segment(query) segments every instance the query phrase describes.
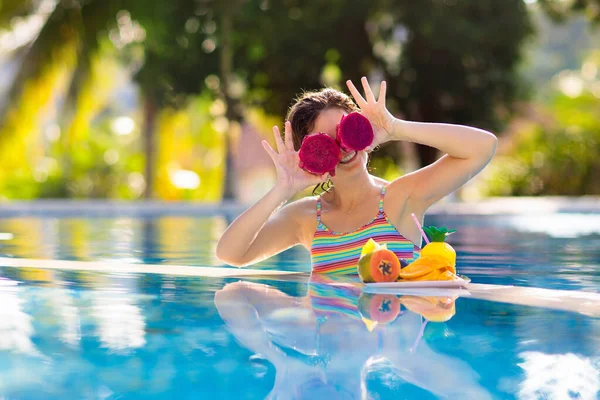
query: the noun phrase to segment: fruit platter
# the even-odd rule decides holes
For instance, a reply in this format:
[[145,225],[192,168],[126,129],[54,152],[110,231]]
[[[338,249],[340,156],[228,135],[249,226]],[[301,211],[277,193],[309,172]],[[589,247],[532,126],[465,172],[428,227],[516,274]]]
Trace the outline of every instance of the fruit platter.
[[394,252],[388,250],[385,244],[380,244],[371,239],[363,246],[357,267],[360,278],[368,286],[376,286],[382,288],[458,288],[466,286],[470,281],[467,277],[458,275],[456,269],[456,251],[445,240],[447,236],[455,232],[444,227],[429,226],[420,228],[427,243],[422,249],[420,256],[410,263],[399,259]]

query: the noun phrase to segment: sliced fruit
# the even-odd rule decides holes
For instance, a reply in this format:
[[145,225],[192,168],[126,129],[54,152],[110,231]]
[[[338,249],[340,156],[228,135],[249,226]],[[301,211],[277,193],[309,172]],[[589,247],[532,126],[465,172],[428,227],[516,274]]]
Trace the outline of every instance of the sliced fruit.
[[436,256],[421,256],[411,263],[405,267],[400,270],[399,277],[403,279],[414,279],[421,276],[429,273],[437,269],[442,268],[448,266],[448,262],[443,258]]
[[370,263],[374,252],[387,249],[387,244],[379,244],[371,238],[365,243],[361,251],[361,255],[357,267],[359,276],[360,276],[362,281],[366,283],[371,283],[375,282],[372,275],[370,268]]
[[374,281],[370,269],[370,264],[373,252],[363,255],[359,260],[358,265],[358,273],[362,281],[366,283],[373,283]]
[[379,245],[377,242],[376,242],[371,238],[370,238],[363,247],[361,251],[361,257],[376,250]]
[[439,281],[448,280],[452,280],[456,279],[456,275],[450,271],[444,268],[434,270],[427,274],[421,276],[411,280],[416,281],[423,281],[434,280]]
[[375,329],[376,325],[377,327],[377,322],[376,322],[364,317],[360,317],[370,333],[371,332]]
[[363,115],[357,112],[353,112],[343,117],[342,118],[336,129],[336,138],[339,143],[341,148],[348,152],[352,150],[357,151],[363,150],[373,143],[374,136],[374,132],[370,121]]
[[370,265],[370,272],[372,279],[376,282],[393,282],[397,280],[400,272],[400,261],[394,252],[386,249],[382,249],[371,253],[372,255],[369,263]]
[[449,261],[445,258],[437,255],[427,255],[421,257],[414,261],[406,267],[402,268],[399,274],[399,281],[414,281],[437,280],[449,280],[456,279],[456,270],[454,266],[449,265]]
[[335,168],[338,164],[341,151],[336,141],[331,137],[325,133],[315,133],[305,136],[298,154],[300,160],[299,167],[313,174],[320,175],[329,172],[331,176],[335,176]]
[[455,314],[455,297],[449,297],[417,296],[402,296],[399,300],[407,309],[421,315],[429,321],[436,322],[445,322],[452,318]]
[[397,296],[389,294],[370,294],[364,293],[359,297],[358,304],[358,310],[362,317],[370,321],[374,321],[378,323],[388,323],[396,319],[400,312],[401,301]]

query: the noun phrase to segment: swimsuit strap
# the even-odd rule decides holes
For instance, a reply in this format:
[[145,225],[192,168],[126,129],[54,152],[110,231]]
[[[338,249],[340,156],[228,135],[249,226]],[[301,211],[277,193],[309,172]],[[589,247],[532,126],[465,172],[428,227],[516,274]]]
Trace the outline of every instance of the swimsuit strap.
[[386,186],[383,186],[381,192],[379,204],[379,213],[383,214],[383,209],[384,199],[386,191]]
[[318,225],[322,224],[321,223],[321,208],[322,210],[321,201],[321,197],[319,196],[317,200],[317,206],[316,210],[317,220]]

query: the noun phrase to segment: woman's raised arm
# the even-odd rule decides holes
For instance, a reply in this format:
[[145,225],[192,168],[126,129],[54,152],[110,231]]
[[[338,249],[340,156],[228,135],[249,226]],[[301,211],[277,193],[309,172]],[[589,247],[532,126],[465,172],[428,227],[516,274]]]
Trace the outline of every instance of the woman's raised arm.
[[385,107],[386,83],[382,81],[378,99],[376,99],[368,83],[367,79],[363,77],[361,81],[365,94],[364,98],[350,81],[347,82],[348,87],[364,115],[368,118],[375,129],[375,139],[371,148],[390,140],[404,140],[430,146],[438,149],[446,154],[432,164],[402,177],[403,185],[410,181],[410,196],[411,208],[418,214],[424,213],[429,206],[459,188],[483,169],[493,157],[497,144],[497,139],[492,133],[476,128],[467,126],[441,123],[426,123],[406,121],[394,118]]
[[274,162],[277,174],[277,183],[265,196],[238,217],[226,230],[218,242],[216,252],[217,258],[228,264],[236,266],[246,266],[263,260],[299,243],[301,239],[299,231],[299,221],[298,216],[303,206],[302,202],[295,202],[281,208],[280,207],[294,195],[307,187],[321,182],[327,179],[326,175],[319,176],[308,173],[300,168],[298,153],[294,150],[290,122],[285,123],[285,143],[282,139],[277,127],[273,128],[275,139],[277,146],[277,151],[273,150],[267,142],[263,140],[263,146]]

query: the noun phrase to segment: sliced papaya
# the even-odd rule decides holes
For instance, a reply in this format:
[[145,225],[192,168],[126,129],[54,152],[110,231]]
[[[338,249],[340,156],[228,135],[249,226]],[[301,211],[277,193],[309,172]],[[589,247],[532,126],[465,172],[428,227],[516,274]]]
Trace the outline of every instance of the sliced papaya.
[[370,273],[374,282],[393,282],[397,280],[401,269],[399,260],[395,253],[390,250],[384,249],[373,252],[370,261]]
[[388,323],[396,319],[400,312],[400,308],[401,304],[400,300],[397,296],[390,294],[370,294],[362,293],[359,299],[359,311],[362,317],[378,323]]

